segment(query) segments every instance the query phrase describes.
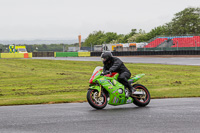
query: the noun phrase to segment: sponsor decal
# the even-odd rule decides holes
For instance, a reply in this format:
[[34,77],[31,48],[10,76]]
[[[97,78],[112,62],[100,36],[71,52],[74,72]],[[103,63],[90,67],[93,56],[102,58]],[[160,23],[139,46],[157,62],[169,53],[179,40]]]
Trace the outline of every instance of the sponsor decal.
[[117,98],[116,103],[118,103],[119,98]]
[[126,103],[131,103],[133,101],[130,99],[128,99]]
[[95,77],[100,75],[100,73],[97,73],[95,76]]
[[116,90],[112,92],[112,94],[116,92],[118,90]]
[[111,104],[113,102],[114,98],[114,96],[111,101]]
[[116,97],[114,97],[114,99],[113,103],[115,103],[116,99]]
[[99,81],[102,83],[106,82],[106,79],[105,78],[101,78]]
[[112,81],[115,86],[117,83],[117,82],[118,81],[114,80]]
[[102,86],[109,86],[111,84],[105,84]]
[[111,86],[109,86],[108,89],[113,89],[113,87]]
[[123,100],[122,98],[121,103],[124,103],[124,99]]

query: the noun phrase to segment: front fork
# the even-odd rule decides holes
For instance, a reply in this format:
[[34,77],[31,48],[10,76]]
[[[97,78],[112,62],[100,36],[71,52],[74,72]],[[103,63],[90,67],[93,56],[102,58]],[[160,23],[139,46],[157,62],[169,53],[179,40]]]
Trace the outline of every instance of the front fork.
[[99,85],[95,86],[90,86],[89,89],[93,90],[97,90],[98,92],[98,93],[97,97],[100,98],[102,93],[102,85],[97,86]]
[[101,95],[102,90],[102,86],[100,84],[100,90],[98,94],[98,97],[102,96]]

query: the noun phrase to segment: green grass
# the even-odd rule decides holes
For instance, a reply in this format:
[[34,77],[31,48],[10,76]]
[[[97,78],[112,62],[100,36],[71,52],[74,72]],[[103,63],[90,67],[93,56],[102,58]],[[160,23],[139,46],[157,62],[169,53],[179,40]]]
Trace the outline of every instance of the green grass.
[[[8,105],[29,104],[54,103],[75,102],[79,102],[86,101],[86,95],[89,83],[88,82],[95,67],[98,66],[102,66],[102,62],[69,61],[49,60],[43,60],[9,59],[0,59],[0,105]],[[144,85],[149,89],[152,98],[159,98],[182,97],[200,97],[200,66],[191,66],[169,65],[147,64],[126,64],[126,65],[132,73],[132,75],[143,73],[147,75],[137,82]]]

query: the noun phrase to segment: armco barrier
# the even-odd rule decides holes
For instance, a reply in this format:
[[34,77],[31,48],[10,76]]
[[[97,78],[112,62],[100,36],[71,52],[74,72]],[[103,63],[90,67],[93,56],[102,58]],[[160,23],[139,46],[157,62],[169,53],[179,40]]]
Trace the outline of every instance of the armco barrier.
[[54,57],[54,52],[33,52],[32,55],[32,57]]
[[90,52],[78,52],[78,56],[81,57],[89,57],[90,56]]
[[78,57],[78,52],[56,52],[56,57]]
[[[1,53],[1,58],[24,58],[25,57],[24,54],[27,54],[27,53]],[[28,53],[28,59],[29,58],[32,58],[32,53]]]

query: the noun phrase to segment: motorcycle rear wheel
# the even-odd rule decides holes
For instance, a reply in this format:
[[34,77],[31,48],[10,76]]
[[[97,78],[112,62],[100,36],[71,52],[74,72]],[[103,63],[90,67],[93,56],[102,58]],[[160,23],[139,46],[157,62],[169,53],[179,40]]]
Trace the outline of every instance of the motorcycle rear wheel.
[[151,99],[150,94],[147,88],[144,86],[140,84],[136,84],[132,86],[137,90],[135,91],[143,91],[144,93],[144,95],[140,96],[141,95],[137,96],[137,94],[134,98],[133,96],[133,103],[138,106],[141,107],[143,107],[149,104],[150,100]]
[[88,90],[87,95],[87,100],[90,105],[94,108],[99,109],[104,109],[102,108],[106,107],[107,103],[107,99],[106,95],[102,92],[100,97],[98,97],[99,92],[96,90]]

